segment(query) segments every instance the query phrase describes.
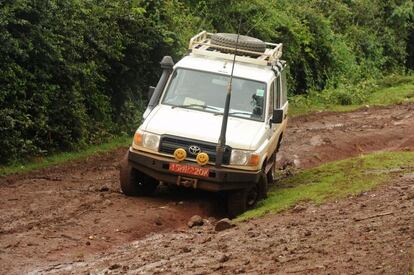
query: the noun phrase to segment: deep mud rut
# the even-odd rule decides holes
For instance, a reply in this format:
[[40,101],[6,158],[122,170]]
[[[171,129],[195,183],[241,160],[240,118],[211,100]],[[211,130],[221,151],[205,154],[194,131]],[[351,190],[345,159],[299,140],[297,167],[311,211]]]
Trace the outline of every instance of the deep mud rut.
[[[414,230],[413,177],[408,176],[356,198],[317,207],[308,204],[298,210],[269,216],[242,224],[233,229],[216,234],[208,225],[197,229],[187,230],[184,225],[193,214],[220,217],[220,206],[215,204],[215,194],[162,190],[154,198],[127,198],[119,192],[117,166],[126,149],[120,150],[62,166],[17,176],[9,176],[0,180],[0,273],[50,272],[65,273],[94,272],[169,273],[291,273],[367,273],[404,274],[408,269],[410,258],[409,251],[414,244]],[[293,163],[300,168],[312,167],[321,163],[379,150],[414,150],[414,104],[379,108],[370,108],[348,113],[321,113],[292,119],[279,157],[281,163]],[[389,212],[393,213],[377,217],[369,217]]]

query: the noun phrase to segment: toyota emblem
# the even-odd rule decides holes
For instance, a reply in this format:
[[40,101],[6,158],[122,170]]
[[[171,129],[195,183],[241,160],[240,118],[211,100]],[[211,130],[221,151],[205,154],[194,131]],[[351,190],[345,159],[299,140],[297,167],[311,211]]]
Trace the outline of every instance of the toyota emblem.
[[201,152],[201,148],[195,145],[191,145],[190,147],[189,145],[189,153],[193,155],[196,155]]

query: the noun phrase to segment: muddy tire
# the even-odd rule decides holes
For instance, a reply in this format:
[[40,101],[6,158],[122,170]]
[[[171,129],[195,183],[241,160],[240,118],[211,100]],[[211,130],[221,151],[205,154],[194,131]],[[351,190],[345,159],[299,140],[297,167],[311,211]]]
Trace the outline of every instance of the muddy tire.
[[246,197],[247,190],[245,189],[239,189],[241,190],[236,190],[228,192],[227,197],[227,213],[230,218],[233,218],[237,216],[246,211]]
[[227,200],[227,212],[230,218],[233,218],[241,214],[247,210],[254,208],[259,200],[263,199],[267,197],[267,188],[268,190],[266,174],[262,173],[261,178],[258,184],[254,185],[249,188],[231,191],[228,193]]
[[276,177],[277,171],[276,163],[277,157],[277,153],[279,152],[282,141],[283,133],[282,134],[279,139],[275,152],[274,152],[272,157],[271,160],[273,163],[273,164],[270,170],[267,174],[267,178],[268,184],[274,184],[277,179]]
[[129,164],[128,159],[126,155],[121,163],[120,168],[120,186],[123,193],[128,196],[146,196],[153,195],[156,190],[159,183],[154,179],[146,175],[135,169]]
[[276,154],[275,152],[273,158],[272,156],[272,161],[273,163],[271,168],[266,175],[267,179],[267,184],[270,185],[274,184],[274,183],[276,180],[276,169],[277,171],[276,164]]
[[[266,49],[266,44],[261,40],[252,37],[240,35],[239,38],[238,49],[263,53]],[[217,33],[211,36],[211,43],[214,45],[223,46],[233,48],[237,47],[236,46],[237,38],[237,34],[225,33]],[[228,51],[231,52],[231,50]]]

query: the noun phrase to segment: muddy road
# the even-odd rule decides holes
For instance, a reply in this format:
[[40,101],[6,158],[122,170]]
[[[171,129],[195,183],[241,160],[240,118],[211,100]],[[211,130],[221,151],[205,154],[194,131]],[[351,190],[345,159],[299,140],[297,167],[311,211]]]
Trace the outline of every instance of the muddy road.
[[366,153],[377,151],[414,151],[414,104],[393,106],[366,108],[354,112],[344,113],[319,113],[301,117],[290,120],[287,138],[285,143],[279,156],[283,161],[284,157],[290,161],[294,161],[299,168],[307,168],[316,166],[322,163],[351,157]]
[[269,215],[262,218],[239,224],[234,228],[219,232],[215,231],[213,226],[207,225],[183,231],[176,230],[165,234],[154,234],[130,244],[83,262],[71,262],[47,266],[34,271],[51,273],[120,274],[124,273],[135,274],[293,274],[375,274],[406,275],[414,258],[414,173],[372,191],[340,201],[317,206],[310,204],[301,204],[290,210],[277,215]]
[[30,271],[33,265],[70,260],[74,261],[81,260],[85,257],[140,238],[151,232],[161,232],[185,225],[190,217],[196,214],[205,216],[218,215],[214,211],[214,194],[198,192],[181,192],[177,190],[162,190],[153,198],[135,198],[127,197],[120,193],[118,178],[118,160],[122,159],[127,149],[123,148],[113,152],[93,157],[87,160],[20,176],[13,176],[1,179],[0,188],[0,259],[1,273],[15,273]]
[[[181,243],[199,241],[187,238],[188,234],[199,234],[185,231],[177,233],[185,229],[188,219],[193,215],[220,217],[221,206],[216,204],[217,198],[214,194],[200,192],[162,189],[154,198],[127,198],[120,193],[118,185],[118,166],[126,148],[61,166],[16,176],[0,178],[0,273],[8,274],[35,271],[51,271],[62,272],[68,269],[88,270],[89,266],[94,266],[98,270],[108,268],[109,261],[100,260],[102,252],[120,250],[119,259],[127,269],[132,269],[131,265],[126,263],[122,255],[129,255],[130,260],[136,260],[133,255],[128,254],[124,245],[143,238],[149,234],[150,238],[175,238],[180,242],[180,234],[184,234]],[[348,113],[321,113],[291,119],[286,140],[279,155],[280,163],[289,163],[301,168],[316,166],[321,163],[381,150],[414,150],[414,105],[401,105],[389,107],[368,108]],[[409,217],[413,217],[411,201],[407,200],[405,210],[394,214],[387,218],[407,218],[406,222],[414,223]],[[156,247],[164,241],[160,239],[158,244],[142,243],[144,248],[157,254]],[[358,204],[344,202],[344,211],[351,213],[352,207],[358,207]],[[398,245],[408,241],[405,234],[401,239],[396,238],[388,240]],[[332,223],[331,232],[341,231],[340,226]],[[332,250],[326,249],[327,254],[313,254],[324,258],[335,249],[332,245]],[[405,249],[400,260],[406,262],[407,254]],[[404,188],[410,188],[413,182],[408,179]],[[368,201],[367,211],[374,211]],[[279,234],[281,229],[275,228],[273,234]],[[204,268],[199,271],[210,272],[214,270]],[[224,268],[231,274],[237,270]],[[147,269],[148,272],[161,271],[156,269]],[[146,264],[152,263],[149,254]],[[315,220],[323,221],[323,215]],[[283,220],[285,214],[277,215]],[[348,273],[349,269],[339,269]],[[373,251],[380,247],[372,246]],[[300,214],[292,219],[301,218]],[[314,226],[322,226],[316,222]],[[349,227],[350,235],[353,228]],[[410,226],[407,232],[412,232]],[[266,217],[262,222],[266,224]]]

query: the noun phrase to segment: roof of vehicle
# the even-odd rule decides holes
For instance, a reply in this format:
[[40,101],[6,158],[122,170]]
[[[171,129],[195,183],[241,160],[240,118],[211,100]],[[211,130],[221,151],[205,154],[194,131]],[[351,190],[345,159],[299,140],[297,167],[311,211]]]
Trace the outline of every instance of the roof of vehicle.
[[[211,57],[203,57],[191,54],[178,61],[174,68],[184,68],[211,72],[221,74],[230,75],[232,68],[232,61]],[[234,69],[234,76],[237,77],[254,80],[267,83],[273,79],[275,75],[270,66],[263,66],[245,63],[243,62],[237,62],[237,56],[236,61]]]

